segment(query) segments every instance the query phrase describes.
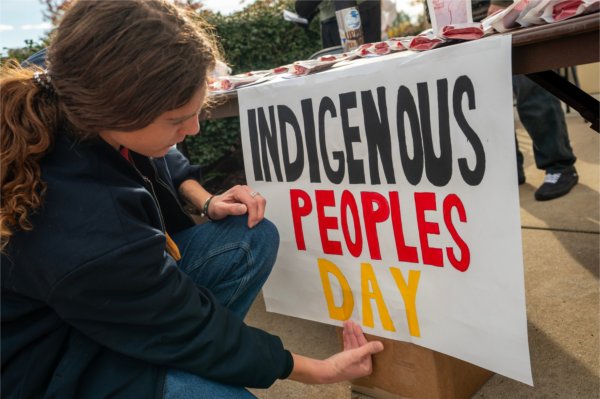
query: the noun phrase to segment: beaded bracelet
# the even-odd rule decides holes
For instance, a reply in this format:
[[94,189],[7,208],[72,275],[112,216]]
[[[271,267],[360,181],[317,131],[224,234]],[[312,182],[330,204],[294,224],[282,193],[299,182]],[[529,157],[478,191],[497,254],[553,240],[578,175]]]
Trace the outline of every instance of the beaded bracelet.
[[209,210],[209,206],[211,201],[214,197],[212,194],[204,203],[202,210],[200,215],[203,217],[207,217],[207,218],[212,221],[215,220],[211,218],[208,211]]

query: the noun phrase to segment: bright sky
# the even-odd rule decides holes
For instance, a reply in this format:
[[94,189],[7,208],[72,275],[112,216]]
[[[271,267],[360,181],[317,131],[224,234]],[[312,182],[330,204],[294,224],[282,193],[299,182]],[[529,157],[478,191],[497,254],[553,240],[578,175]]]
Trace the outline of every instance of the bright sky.
[[[44,8],[39,0],[0,0],[0,51],[5,55],[5,48],[12,48],[25,47],[25,39],[32,39],[35,41],[44,36],[46,32],[51,28],[49,22],[44,22],[42,12]],[[206,7],[216,12],[220,12],[226,14],[243,9],[248,4],[255,0],[204,0],[203,2]],[[411,0],[395,0],[397,9],[404,9],[408,14],[413,14],[414,7],[408,5]]]

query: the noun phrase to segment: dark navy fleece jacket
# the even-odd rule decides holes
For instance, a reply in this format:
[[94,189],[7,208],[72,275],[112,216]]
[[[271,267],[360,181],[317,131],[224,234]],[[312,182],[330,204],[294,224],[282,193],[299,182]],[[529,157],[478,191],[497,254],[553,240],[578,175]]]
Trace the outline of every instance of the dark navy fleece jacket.
[[[43,180],[48,184],[43,206],[30,218],[34,230],[17,232],[11,239],[7,252],[1,256],[1,334],[2,398],[162,398],[166,368],[177,368],[225,383],[251,387],[269,387],[276,379],[287,377],[293,366],[291,354],[284,349],[279,338],[246,325],[236,316],[220,306],[208,290],[198,286],[178,269],[174,260],[165,251],[165,229],[173,233],[192,224],[177,203],[175,186],[196,172],[175,149],[164,158],[153,159],[137,156],[136,160],[156,174],[150,179],[163,181],[155,186],[166,190],[161,195],[162,218],[156,201],[138,171],[113,148],[100,139],[77,143],[65,134],[59,134],[52,152],[42,162]],[[163,205],[171,200],[175,206]]]

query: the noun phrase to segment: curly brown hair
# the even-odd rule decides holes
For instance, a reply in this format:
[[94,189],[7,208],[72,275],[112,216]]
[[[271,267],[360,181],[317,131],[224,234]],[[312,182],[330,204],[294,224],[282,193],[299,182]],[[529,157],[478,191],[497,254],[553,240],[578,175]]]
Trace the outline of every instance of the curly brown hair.
[[67,131],[83,139],[96,135],[103,130],[133,131],[147,126],[163,113],[185,105],[201,85],[206,83],[208,71],[213,68],[219,53],[214,37],[208,26],[196,15],[165,0],[127,0],[119,1],[84,0],[73,2],[51,38],[47,56],[48,75],[51,79],[51,89],[46,89],[32,78],[36,68],[23,68],[11,61],[2,67],[0,78],[1,180],[0,239],[3,252],[15,230],[32,228],[27,216],[42,205],[45,186],[41,178],[40,160],[51,150],[55,134],[60,131]]
[[3,67],[0,82],[0,92],[2,108],[0,123],[0,162],[1,194],[0,225],[1,249],[5,247],[14,227],[25,229],[32,228],[27,219],[28,210],[36,209],[41,205],[45,187],[41,179],[39,161],[49,149],[52,143],[50,131],[55,129],[57,124],[57,113],[53,111],[52,100],[44,90],[36,86],[32,80],[33,71],[18,68],[17,64],[11,62]]

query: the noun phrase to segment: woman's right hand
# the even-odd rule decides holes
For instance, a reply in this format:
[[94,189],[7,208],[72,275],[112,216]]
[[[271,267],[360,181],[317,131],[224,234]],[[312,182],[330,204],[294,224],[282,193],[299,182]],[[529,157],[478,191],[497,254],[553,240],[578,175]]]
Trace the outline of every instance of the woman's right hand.
[[334,383],[362,377],[371,374],[372,370],[372,355],[380,352],[384,349],[383,344],[379,341],[368,342],[359,325],[351,321],[344,322],[343,338],[344,350],[324,360],[319,360],[305,357],[297,354],[293,354],[294,362],[294,367],[289,377],[290,379],[311,384],[323,384]]
[[252,228],[264,218],[266,203],[266,199],[258,192],[245,185],[236,185],[225,192],[219,195],[214,196],[210,204],[209,212],[210,216],[213,220],[219,220],[231,215],[239,215],[248,214],[248,227]]

